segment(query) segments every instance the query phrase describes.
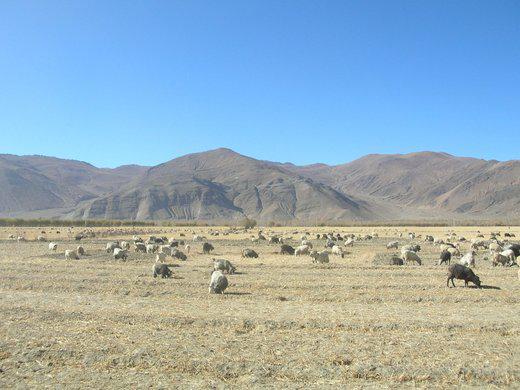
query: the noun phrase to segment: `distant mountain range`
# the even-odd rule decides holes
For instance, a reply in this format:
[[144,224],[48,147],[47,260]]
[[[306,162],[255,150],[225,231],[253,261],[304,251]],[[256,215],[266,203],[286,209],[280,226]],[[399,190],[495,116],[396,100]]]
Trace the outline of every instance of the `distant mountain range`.
[[368,155],[352,162],[334,166],[319,164],[305,166],[257,160],[223,148],[205,152],[186,155],[153,167],[130,165],[112,169],[98,168],[84,162],[41,156],[0,155],[0,217],[83,219],[184,220],[224,221],[242,219],[246,216],[264,222],[286,222],[367,221],[423,219],[507,219],[520,217],[520,159],[503,162],[457,157],[444,153],[424,152],[401,155]]

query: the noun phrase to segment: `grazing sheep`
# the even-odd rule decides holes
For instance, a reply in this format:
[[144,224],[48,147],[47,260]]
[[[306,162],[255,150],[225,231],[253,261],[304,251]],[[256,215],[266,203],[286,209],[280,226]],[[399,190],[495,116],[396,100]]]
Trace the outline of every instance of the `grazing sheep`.
[[513,251],[516,257],[519,257],[520,255],[520,244],[508,244],[510,245],[506,245],[503,249],[505,250],[509,250],[509,249]]
[[130,248],[130,243],[126,241],[122,241],[120,245],[121,248],[127,250],[131,249]]
[[426,235],[424,238],[424,241],[427,242],[434,242],[434,237],[430,235]]
[[475,255],[476,257],[476,253],[475,251],[471,251],[467,253],[460,259],[459,264],[469,267],[475,267],[476,262]]
[[258,258],[258,256],[257,252],[251,249],[246,249],[242,250],[242,257],[251,258]]
[[403,253],[407,251],[419,252],[421,250],[421,246],[417,244],[409,244],[411,245],[406,245],[401,248],[401,252]]
[[450,279],[454,288],[455,286],[454,279],[464,280],[466,288],[468,286],[468,282],[470,281],[480,288],[481,284],[479,277],[474,274],[473,270],[463,265],[459,264],[449,265],[447,277],[447,284],[448,288]]
[[187,260],[187,256],[184,253],[177,249],[173,249],[175,250],[172,250],[171,256],[180,260],[185,261]]
[[325,247],[327,248],[331,248],[336,245],[334,240],[330,239],[328,240],[327,241]]
[[48,246],[49,250],[56,251],[58,247],[58,245],[56,243],[52,242],[50,242]]
[[279,238],[275,236],[269,238],[269,243],[272,244],[279,244],[280,242]]
[[24,242],[26,241],[25,237],[21,236],[18,236],[17,239],[18,242]]
[[193,242],[200,242],[204,240],[204,237],[199,235],[194,235],[193,238]]
[[420,266],[422,263],[420,257],[418,256],[416,252],[409,250],[405,250],[407,251],[402,252],[402,257],[403,261],[407,263],[412,261],[418,263]]
[[453,257],[458,256],[460,256],[460,250],[458,248],[454,247],[450,247],[446,249],[451,253],[452,258]]
[[147,248],[145,244],[141,242],[136,242],[135,245],[135,252],[140,252],[145,253],[147,252]]
[[115,248],[114,251],[113,255],[114,259],[119,259],[126,260],[127,258],[127,251],[121,248]]
[[345,241],[344,246],[349,247],[353,247],[354,243],[354,238],[350,237]]
[[146,247],[146,253],[155,253],[158,249],[158,245],[154,244],[147,244]]
[[223,272],[219,270],[216,270],[212,272],[209,288],[209,292],[213,294],[224,294],[225,289],[228,287],[228,282],[227,278],[223,273]]
[[493,256],[492,264],[493,266],[497,266],[499,264],[503,266],[504,266],[508,265],[510,261],[509,257],[506,256],[501,253],[494,253]]
[[512,249],[509,249],[502,251],[500,254],[503,256],[507,257],[509,261],[509,264],[512,265],[516,263],[516,256],[513,250]]
[[398,265],[400,266],[404,264],[404,260],[396,256],[392,256],[390,259],[389,264],[392,265]]
[[121,248],[118,242],[110,242],[106,244],[106,252],[109,253],[113,253],[116,248],[118,249],[122,249]]
[[441,264],[445,263],[449,265],[451,261],[451,252],[446,249],[440,253],[439,264],[439,265],[443,265]]
[[38,236],[37,239],[37,241],[41,242],[45,242],[47,241],[45,237],[41,236]]
[[77,251],[71,250],[65,250],[65,259],[68,260],[73,260],[71,259],[78,260],[79,258],[79,257],[76,252]]
[[398,241],[391,241],[393,242],[389,242],[386,246],[387,249],[393,249],[391,248],[398,249],[398,243],[399,245]]
[[319,252],[314,250],[310,253],[310,257],[314,260],[311,261],[314,263],[329,263],[329,259],[328,252],[324,251]]
[[343,259],[344,257],[344,253],[342,249],[342,248],[337,245],[335,245],[331,248],[331,252],[333,255],[337,255],[342,257]]
[[236,269],[229,260],[221,259],[213,259],[214,263],[214,271],[219,270],[223,272],[227,272],[229,274],[234,274],[236,270]]
[[302,240],[301,242],[301,246],[306,246],[310,248],[311,250],[313,247],[312,243],[308,240]]
[[296,256],[305,255],[309,254],[309,250],[310,250],[309,246],[305,245],[301,245],[295,248],[295,250],[294,255]]
[[281,249],[280,254],[285,255],[294,255],[295,251],[295,250],[292,246],[285,244],[281,246]]
[[169,268],[168,265],[160,263],[155,263],[152,267],[153,273],[153,277],[156,278],[157,276],[161,276],[163,278],[169,278],[172,276],[172,272]]
[[205,254],[209,254],[214,248],[212,244],[206,242],[206,243],[203,244],[203,253]]
[[81,256],[85,255],[85,250],[82,246],[78,246],[76,249],[76,253],[77,251],[78,255],[83,255]]

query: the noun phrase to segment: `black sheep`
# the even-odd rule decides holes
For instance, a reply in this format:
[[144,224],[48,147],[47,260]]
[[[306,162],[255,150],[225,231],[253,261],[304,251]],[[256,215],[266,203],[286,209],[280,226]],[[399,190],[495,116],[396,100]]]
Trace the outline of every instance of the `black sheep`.
[[153,277],[156,278],[157,276],[161,276],[163,278],[168,278],[172,276],[172,272],[166,264],[158,263],[157,263],[153,265]]
[[443,250],[440,255],[439,261],[439,265],[441,265],[444,263],[450,264],[451,260],[451,252],[450,252],[447,250]]
[[206,243],[203,244],[203,253],[205,254],[209,254],[214,248],[212,244],[206,242]]
[[476,286],[480,288],[481,282],[478,276],[474,274],[473,270],[463,265],[459,264],[456,264],[449,266],[448,271],[447,285],[449,288],[449,281],[451,280],[453,286],[455,288],[454,279],[465,280],[465,286],[467,287],[469,281],[473,282]]
[[281,249],[280,253],[283,254],[294,255],[295,250],[292,246],[285,244],[281,246]]

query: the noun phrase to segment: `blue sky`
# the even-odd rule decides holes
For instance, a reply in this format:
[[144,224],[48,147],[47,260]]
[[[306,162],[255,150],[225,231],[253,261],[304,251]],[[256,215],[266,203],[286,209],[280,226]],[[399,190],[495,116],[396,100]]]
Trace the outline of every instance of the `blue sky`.
[[464,1],[307,1],[303,0],[111,1],[43,1],[3,0],[0,4],[0,153],[50,155],[87,161],[99,166],[114,166],[131,163],[156,164],[184,154],[225,146],[256,158],[303,164],[316,162],[343,163],[369,153],[404,153],[425,150],[443,151],[458,155],[503,160],[520,158],[520,2],[516,0]]

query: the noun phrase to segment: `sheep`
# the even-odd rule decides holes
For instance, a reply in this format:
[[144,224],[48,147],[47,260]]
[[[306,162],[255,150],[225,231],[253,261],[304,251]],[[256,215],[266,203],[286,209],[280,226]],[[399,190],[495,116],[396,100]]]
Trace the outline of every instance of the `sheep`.
[[427,242],[434,242],[434,237],[430,235],[426,235],[424,238],[424,241]]
[[502,251],[500,254],[503,256],[507,257],[510,265],[512,265],[516,263],[516,257],[514,252],[512,249],[509,249]]
[[45,237],[41,236],[38,236],[37,239],[37,241],[41,242],[45,242],[47,241]]
[[208,254],[214,249],[213,245],[207,242],[206,241],[203,245],[203,252],[204,254]]
[[270,237],[268,242],[270,243],[268,244],[279,244],[280,242],[279,238],[275,236],[271,237]]
[[400,266],[404,264],[403,259],[400,258],[396,256],[392,256],[390,259],[389,264],[392,265],[398,265]]
[[446,250],[450,252],[452,257],[459,256],[460,256],[460,250],[458,248],[454,247],[448,247],[450,248],[446,248],[448,249]]
[[180,260],[185,261],[187,260],[187,256],[184,253],[177,249],[173,249],[175,250],[172,250],[171,256]]
[[452,258],[451,252],[446,249],[440,253],[439,261],[439,265],[443,265],[441,264],[446,263],[449,265],[451,261],[451,256]]
[[204,237],[199,235],[194,235],[193,238],[193,242],[200,242],[204,240]]
[[154,244],[147,244],[146,247],[146,253],[155,253],[158,249],[158,245]]
[[75,259],[73,260],[78,260],[79,258],[79,257],[76,252],[77,251],[71,250],[65,250],[65,259],[68,260]]
[[158,262],[163,263],[166,259],[166,254],[164,253],[158,253],[157,255],[156,253],[155,261]]
[[476,262],[475,255],[476,257],[476,253],[475,251],[471,251],[467,253],[460,259],[459,264],[469,267],[475,267]]
[[223,272],[227,272],[229,274],[234,274],[236,270],[236,269],[229,260],[221,259],[213,259],[214,263],[214,271],[219,270]]
[[507,250],[509,249],[513,251],[516,257],[519,257],[520,255],[520,244],[508,244],[502,249]]
[[135,252],[139,252],[146,253],[147,251],[146,245],[144,243],[140,242],[137,242],[133,245],[135,245]]
[[343,259],[344,257],[344,253],[341,247],[337,245],[335,245],[331,248],[331,252],[333,255],[337,255],[342,257]]
[[258,258],[258,254],[254,250],[245,248],[247,249],[242,250],[242,257],[251,258]]
[[126,260],[127,258],[127,251],[121,248],[115,248],[113,254],[114,259],[119,259]]
[[219,270],[216,270],[212,272],[209,288],[209,292],[213,294],[224,294],[225,289],[228,287],[228,282],[227,278],[223,273],[223,272]]
[[401,253],[408,251],[418,252],[421,250],[421,246],[417,244],[409,244],[411,245],[406,245],[401,248]]
[[448,288],[450,279],[454,288],[455,286],[454,279],[465,280],[465,287],[467,287],[470,280],[473,283],[479,288],[481,287],[481,282],[478,276],[474,274],[473,270],[463,265],[459,264],[454,264],[449,266],[448,270],[447,279],[447,284]]
[[310,253],[310,257],[314,260],[311,261],[314,263],[329,263],[329,259],[328,252],[324,251],[319,252],[314,250]]
[[58,245],[56,243],[52,242],[50,242],[48,246],[49,250],[56,251],[58,247]]
[[285,244],[283,245],[281,245],[281,249],[280,254],[285,255],[294,255],[295,251],[295,250],[292,246]]
[[26,241],[25,237],[21,236],[18,236],[17,239],[18,242],[24,242]]
[[106,244],[106,252],[109,253],[113,253],[116,248],[121,249],[121,248],[118,242],[110,242]]
[[169,278],[172,276],[172,272],[169,268],[168,265],[160,263],[156,263],[152,266],[153,276],[155,279],[157,276],[161,276],[163,278]]
[[405,250],[407,251],[402,252],[402,257],[403,261],[407,263],[412,261],[418,263],[420,266],[422,263],[420,257],[418,256],[416,252],[409,250]]
[[120,245],[121,248],[127,250],[131,249],[130,248],[130,243],[126,241],[122,241]]
[[310,247],[306,245],[301,245],[295,248],[295,250],[294,255],[296,256],[305,255],[309,254]]
[[308,240],[302,240],[301,242],[301,246],[306,246],[310,248],[311,250],[313,247],[312,243]]
[[398,249],[398,241],[391,241],[393,242],[389,242],[386,246],[387,249],[393,249],[391,248]]
[[79,255],[85,255],[85,248],[84,250],[83,246],[77,246],[76,251],[78,254]]
[[493,256],[492,265],[494,266],[498,266],[496,265],[501,264],[502,266],[506,266],[509,262],[510,261],[509,257],[506,256],[501,253],[494,253]]
[[329,239],[328,241],[327,239],[327,242],[325,246],[327,248],[331,248],[336,245],[334,241],[334,240]]
[[344,246],[348,247],[352,247],[354,244],[354,238],[350,237],[345,241]]

